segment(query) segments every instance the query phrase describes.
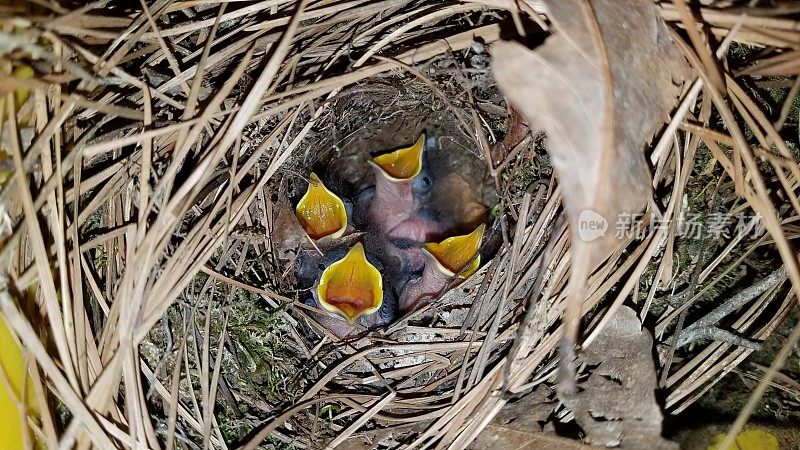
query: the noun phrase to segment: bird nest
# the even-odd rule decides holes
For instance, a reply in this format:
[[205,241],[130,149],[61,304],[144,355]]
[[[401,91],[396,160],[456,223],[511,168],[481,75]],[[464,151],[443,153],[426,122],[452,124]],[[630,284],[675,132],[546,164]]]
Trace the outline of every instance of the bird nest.
[[[32,432],[24,439],[112,448],[142,442],[149,446],[315,448],[466,447],[509,401],[534,391],[531,413],[543,423],[565,416],[552,393],[570,263],[568,228],[544,140],[506,102],[490,73],[490,45],[503,35],[540,43],[548,18],[536,2],[388,2],[273,1],[257,2],[102,2],[77,8],[19,2],[0,8],[0,72],[10,88],[3,91],[3,191],[3,241],[0,258],[8,274],[0,305],[28,373],[32,393],[20,402]],[[583,334],[591,340],[623,301],[633,306],[655,337],[656,368],[667,412],[680,413],[751,353],[792,312],[787,279],[796,279],[796,263],[781,265],[776,248],[785,250],[799,203],[795,192],[797,145],[783,136],[796,124],[798,83],[782,78],[781,52],[796,47],[796,22],[778,15],[742,16],[738,10],[697,6],[698,18],[721,36],[745,23],[745,30],[734,34],[728,92],[738,121],[730,121],[710,91],[685,90],[675,105],[671,126],[654,138],[652,158],[654,198],[636,224],[649,232],[624,234],[617,251],[589,277]],[[423,130],[436,134],[457,157],[464,177],[489,210],[500,244],[496,254],[472,276],[437,299],[381,327],[338,339],[316,320],[317,311],[294,281],[294,268],[276,257],[275,222],[280,202],[295,196],[312,169],[366,171],[364,152],[407,146]],[[682,9],[665,1],[658,12],[674,30],[688,24]],[[759,167],[741,165],[741,128],[747,129],[746,150],[762,157]],[[768,204],[784,224],[755,234]],[[781,99],[777,118],[763,112],[772,104],[758,96],[769,90]],[[754,173],[774,191],[768,196],[750,188]],[[696,223],[700,234],[678,232],[685,223]],[[697,48],[684,43],[682,49],[692,62]],[[694,68],[709,85],[706,65]],[[771,46],[757,54],[746,45]]]

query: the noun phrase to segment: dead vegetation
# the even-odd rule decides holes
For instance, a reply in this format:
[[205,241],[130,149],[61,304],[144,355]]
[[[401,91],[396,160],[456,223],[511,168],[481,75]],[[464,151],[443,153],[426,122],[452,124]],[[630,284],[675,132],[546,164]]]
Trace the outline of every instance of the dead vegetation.
[[[465,448],[511,400],[533,391],[546,407],[536,412],[542,425],[571,417],[546,386],[554,385],[572,251],[562,200],[569,201],[564,181],[557,183],[544,150],[553,140],[536,134],[508,107],[491,74],[493,42],[512,38],[536,49],[554,22],[538,1],[250,1],[58,2],[17,0],[0,7],[0,146],[3,151],[1,262],[8,272],[0,298],[2,315],[22,349],[32,391],[17,406],[32,432],[24,438],[52,447],[253,448]],[[794,244],[798,211],[798,61],[800,25],[794,5],[747,6],[744,2],[680,2],[661,2],[655,9],[690,68],[647,152],[651,196],[636,196],[648,205],[635,224],[642,233],[625,233],[583,285],[583,342],[593,342],[623,302],[633,307],[653,335],[659,393],[666,414],[679,414],[733,370],[795,312],[800,275]],[[476,153],[488,164],[497,230],[504,238],[499,254],[473,277],[431,305],[382,330],[341,343],[317,324],[285,267],[275,263],[271,238],[276,202],[289,196],[310,167],[340,158],[353,148],[378,142],[386,129],[414,133],[434,125],[454,146]],[[800,332],[795,326],[755,374],[758,380],[731,431],[735,436],[772,382],[796,393],[796,372],[780,372]],[[592,355],[579,361],[578,382],[598,387]]]

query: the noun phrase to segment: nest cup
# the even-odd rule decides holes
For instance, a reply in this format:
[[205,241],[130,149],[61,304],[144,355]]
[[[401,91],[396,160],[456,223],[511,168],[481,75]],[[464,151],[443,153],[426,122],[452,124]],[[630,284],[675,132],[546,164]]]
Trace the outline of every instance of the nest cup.
[[[454,221],[447,234],[438,237],[437,242],[458,234],[470,234],[481,222],[488,227],[479,252],[481,265],[485,265],[497,251],[501,239],[497,218],[491,215],[499,199],[493,180],[474,139],[470,139],[455,117],[460,113],[447,110],[434,111],[420,100],[414,105],[413,94],[409,94],[404,111],[386,120],[360,121],[331,120],[336,116],[325,117],[320,126],[326,137],[302,148],[302,158],[287,161],[286,183],[281,183],[293,205],[297,205],[308,185],[304,177],[291,176],[300,173],[318,173],[326,187],[346,201],[350,216],[348,224],[350,236],[339,241],[347,245],[357,242],[366,231],[365,218],[353,217],[360,207],[353,202],[374,187],[376,174],[368,163],[372,158],[410,145],[422,135],[426,138],[423,164],[428,175],[437,174],[429,201],[438,204],[434,220]],[[334,110],[347,110],[352,117],[382,115],[389,112],[390,107],[374,110],[386,85],[365,83],[370,94],[351,95],[347,90],[332,101]],[[322,251],[330,245],[326,239],[316,244],[307,239],[300,246]],[[296,272],[301,271],[299,258],[294,260],[272,262],[276,265],[289,264]],[[306,296],[306,303],[313,304],[305,290],[298,291],[294,291],[301,300]],[[311,280],[306,278],[299,287],[306,290]],[[408,323],[399,319],[397,324],[390,324],[389,328],[398,329],[399,323]],[[369,255],[368,259],[376,263],[375,255]],[[415,323],[423,323],[418,316]],[[426,243],[418,242],[419,249]],[[291,272],[287,266],[282,272]],[[470,208],[464,208],[468,201]],[[287,292],[293,292],[289,285]]]

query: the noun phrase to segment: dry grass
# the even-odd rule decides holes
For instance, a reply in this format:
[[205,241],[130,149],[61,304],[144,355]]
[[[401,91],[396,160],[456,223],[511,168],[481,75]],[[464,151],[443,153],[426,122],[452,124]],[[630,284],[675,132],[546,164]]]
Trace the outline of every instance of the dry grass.
[[[1,312],[23,346],[38,395],[38,417],[22,408],[35,438],[50,447],[256,448],[269,436],[269,445],[358,448],[363,441],[413,448],[465,448],[510,398],[550,381],[570,259],[558,189],[535,138],[510,143],[502,161],[487,162],[500,196],[499,219],[508,240],[491,263],[435,304],[362,339],[337,343],[318,325],[271,256],[273,205],[324,151],[345,147],[355,134],[409,111],[441,124],[456,141],[485,157],[498,149],[507,130],[505,109],[485,66],[487,57],[474,42],[488,43],[524,30],[534,39],[533,22],[547,23],[538,2],[290,1],[204,1],[158,0],[151,2],[93,2],[84,6],[20,0],[0,8],[0,131],[10,170],[1,194],[4,230],[0,259],[8,274],[0,299]],[[661,3],[661,12],[697,73],[652,149],[655,195],[643,223],[669,223],[644,238],[634,237],[591,277],[585,304],[588,343],[617,306],[632,300],[656,333],[667,410],[680,413],[752,352],[749,340],[763,340],[794,312],[800,277],[795,249],[798,212],[797,60],[800,26],[792,7],[688,6],[682,1]],[[693,240],[679,234],[680,217],[688,212],[761,215],[766,235]],[[794,329],[733,427],[740,428],[793,349],[800,327]],[[769,111],[758,95],[760,82],[780,82],[781,107]],[[696,322],[737,334],[697,336],[691,347],[677,345]],[[742,302],[725,313],[714,308],[735,298]],[[28,79],[11,73],[27,65],[36,73]],[[31,92],[23,103],[14,92]],[[710,49],[708,34],[721,41]]]

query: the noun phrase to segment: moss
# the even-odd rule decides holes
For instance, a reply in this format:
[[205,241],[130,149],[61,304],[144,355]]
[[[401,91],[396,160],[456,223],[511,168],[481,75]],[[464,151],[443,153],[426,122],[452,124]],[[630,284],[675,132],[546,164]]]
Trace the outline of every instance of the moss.
[[287,343],[292,341],[286,336],[288,325],[283,319],[284,306],[273,309],[266,308],[253,294],[237,291],[237,299],[230,309],[228,331],[232,354],[227,362],[232,380],[238,388],[248,391],[254,390],[262,398],[274,406],[296,398],[303,386],[293,385],[297,372],[296,367],[300,364],[294,350],[287,347]]

